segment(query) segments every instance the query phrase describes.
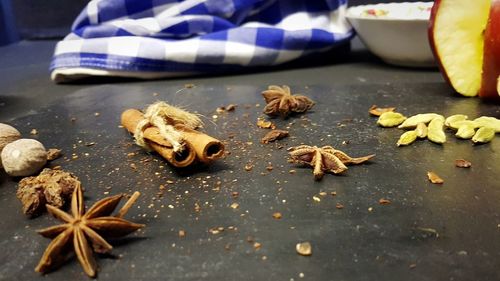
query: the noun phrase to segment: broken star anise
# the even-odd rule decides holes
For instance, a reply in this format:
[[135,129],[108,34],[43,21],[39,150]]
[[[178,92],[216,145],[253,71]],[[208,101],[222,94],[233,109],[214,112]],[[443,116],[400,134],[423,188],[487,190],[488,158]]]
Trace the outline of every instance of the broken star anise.
[[289,87],[285,85],[281,87],[274,85],[268,86],[268,90],[261,92],[267,104],[264,109],[264,113],[271,116],[281,115],[282,117],[286,117],[292,113],[302,113],[312,108],[315,103],[309,98],[305,96],[301,95],[292,95]]
[[291,162],[296,163],[306,164],[314,167],[313,173],[315,180],[320,180],[323,176],[325,172],[330,172],[338,175],[348,169],[346,165],[360,164],[371,159],[375,156],[374,154],[362,157],[355,158],[351,157],[339,150],[337,150],[330,146],[324,146],[320,148],[315,146],[301,145],[300,146],[292,147],[288,149],[291,159],[290,157]]
[[78,259],[86,274],[91,277],[95,277],[97,265],[92,252],[101,253],[108,253],[113,247],[102,237],[111,238],[124,236],[135,231],[145,226],[141,224],[136,224],[123,219],[122,218],[137,198],[139,194],[137,191],[122,208],[115,217],[110,215],[113,212],[123,196],[122,194],[105,198],[97,202],[85,213],[83,194],[81,187],[78,185],[73,192],[71,204],[71,214],[65,212],[57,208],[50,205],[46,205],[48,211],[55,217],[65,223],[50,227],[38,231],[42,236],[53,239],[45,251],[35,271],[45,273],[62,264],[66,259],[68,251],[73,243],[74,251]]

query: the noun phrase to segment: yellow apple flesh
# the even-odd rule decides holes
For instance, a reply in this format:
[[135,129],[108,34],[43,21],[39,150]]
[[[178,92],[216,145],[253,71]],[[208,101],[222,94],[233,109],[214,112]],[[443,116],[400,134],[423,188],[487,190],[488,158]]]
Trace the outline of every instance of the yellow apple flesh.
[[465,96],[477,96],[481,87],[483,59],[484,38],[483,37],[489,15],[491,0],[436,0],[431,11],[431,15],[429,31],[429,38],[431,47],[438,62],[445,78],[457,92]]

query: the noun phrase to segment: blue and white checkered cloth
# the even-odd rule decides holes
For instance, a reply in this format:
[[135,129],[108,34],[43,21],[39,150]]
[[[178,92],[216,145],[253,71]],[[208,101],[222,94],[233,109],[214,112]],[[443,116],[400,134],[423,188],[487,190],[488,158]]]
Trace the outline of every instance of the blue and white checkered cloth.
[[88,75],[99,75],[152,78],[211,73],[231,72],[254,66],[268,66],[281,64],[315,52],[327,51],[350,40],[355,33],[344,17],[348,0],[147,0],[91,0],[72,25],[72,32],[57,44],[50,68],[53,80],[62,81]]

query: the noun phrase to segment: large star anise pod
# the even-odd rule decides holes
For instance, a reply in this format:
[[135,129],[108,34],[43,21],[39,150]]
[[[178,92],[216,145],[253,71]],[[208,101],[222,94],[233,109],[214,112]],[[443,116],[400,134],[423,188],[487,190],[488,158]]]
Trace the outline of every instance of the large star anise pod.
[[82,188],[78,185],[73,192],[71,204],[71,214],[65,212],[57,208],[50,205],[46,205],[48,212],[58,219],[64,222],[64,224],[49,227],[38,231],[42,236],[53,239],[45,251],[35,271],[44,273],[49,271],[62,264],[66,259],[72,243],[77,257],[86,274],[91,277],[95,277],[97,265],[92,252],[101,253],[107,253],[111,251],[112,247],[103,237],[112,238],[124,236],[141,228],[145,225],[132,223],[122,218],[139,195],[137,191],[115,216],[110,216],[122,198],[122,194],[105,198],[97,202],[86,212],[85,211]]
[[320,180],[323,176],[325,172],[330,172],[335,174],[339,174],[347,170],[347,165],[360,164],[371,159],[375,156],[374,154],[362,157],[354,158],[339,150],[337,150],[330,146],[324,146],[320,148],[315,146],[301,145],[300,146],[292,147],[288,149],[291,159],[290,157],[291,162],[296,163],[306,164],[314,167],[313,173],[315,180]]
[[267,104],[264,109],[264,113],[271,116],[280,115],[283,117],[287,117],[290,113],[301,113],[306,111],[312,108],[315,104],[312,100],[305,96],[301,95],[292,95],[289,87],[285,85],[281,87],[273,85],[268,87],[268,90],[261,92]]

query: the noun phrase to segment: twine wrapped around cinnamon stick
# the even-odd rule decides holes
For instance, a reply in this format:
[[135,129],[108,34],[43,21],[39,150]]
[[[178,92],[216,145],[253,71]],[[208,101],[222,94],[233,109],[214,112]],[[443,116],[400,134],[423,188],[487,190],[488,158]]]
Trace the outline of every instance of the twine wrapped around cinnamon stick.
[[[224,145],[218,140],[208,135],[193,129],[191,125],[182,124],[181,122],[169,122],[170,130],[174,130],[176,135],[178,134],[178,140],[181,146],[175,146],[162,135],[161,131],[158,127],[151,124],[144,126],[145,120],[145,115],[140,111],[136,109],[128,109],[121,114],[121,124],[131,133],[136,135],[138,127],[141,127],[141,138],[147,146],[159,154],[175,167],[187,167],[196,161],[207,164],[223,156],[224,152]],[[169,117],[166,121],[170,121]]]

